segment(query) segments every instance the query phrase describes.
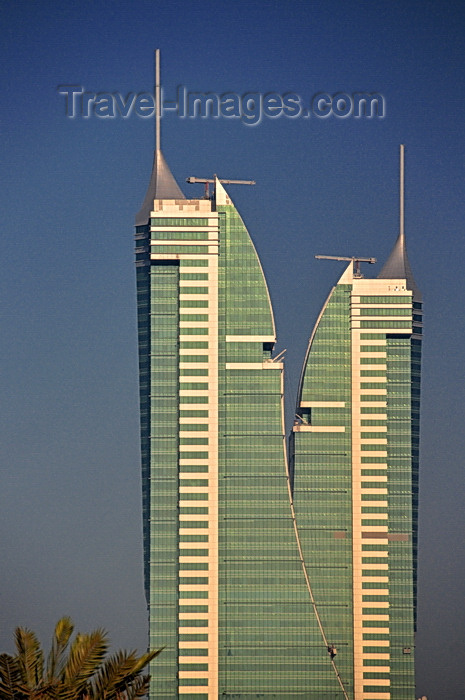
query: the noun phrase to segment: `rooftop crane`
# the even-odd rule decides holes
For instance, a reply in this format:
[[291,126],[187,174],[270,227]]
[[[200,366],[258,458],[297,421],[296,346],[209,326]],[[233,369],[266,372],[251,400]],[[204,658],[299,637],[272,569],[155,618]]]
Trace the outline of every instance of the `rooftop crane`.
[[353,256],[349,257],[339,256],[319,255],[315,255],[315,259],[320,259],[340,261],[352,261],[355,265],[355,269],[354,276],[359,278],[363,276],[360,270],[360,263],[363,262],[373,264],[377,262],[377,259],[372,257],[363,257]]
[[[186,178],[186,182],[190,184],[199,183],[205,183],[205,198],[208,199],[209,195],[209,183],[215,183],[216,175],[212,178],[202,178],[190,177]],[[232,184],[251,185],[255,185],[257,181],[249,180],[218,179],[221,184]]]

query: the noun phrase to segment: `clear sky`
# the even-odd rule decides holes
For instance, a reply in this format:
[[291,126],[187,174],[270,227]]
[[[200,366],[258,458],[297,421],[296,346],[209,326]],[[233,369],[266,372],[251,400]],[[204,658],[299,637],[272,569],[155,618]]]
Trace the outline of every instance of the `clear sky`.
[[[183,118],[172,112],[162,119],[163,149],[170,167],[188,196],[201,196],[201,186],[184,184],[187,176],[256,179],[257,186],[228,188],[247,225],[263,262],[276,314],[280,350],[287,348],[288,392],[293,402],[308,338],[320,308],[342,270],[341,263],[315,261],[314,254],[375,256],[383,263],[398,232],[398,144],[406,143],[406,228],[410,260],[425,301],[426,328],[423,365],[418,643],[418,694],[433,700],[465,699],[465,579],[464,370],[464,295],[465,11],[463,3],[434,0],[311,1],[88,1],[4,1],[0,8],[3,79],[0,104],[3,235],[1,239],[2,385],[0,523],[0,651],[10,651],[13,629],[18,623],[36,629],[46,642],[58,617],[71,614],[80,630],[107,627],[116,646],[145,649],[146,615],[142,584],[141,520],[133,222],[148,185],[153,149],[153,118],[68,118],[58,85],[81,85],[86,92],[135,93],[153,90],[153,49],[162,49],[163,82],[167,96],[174,97],[179,84],[191,92],[298,93],[307,104],[317,93],[379,92],[385,99],[385,118],[266,118],[253,127],[237,119]],[[366,274],[377,274],[380,265],[367,267]]]

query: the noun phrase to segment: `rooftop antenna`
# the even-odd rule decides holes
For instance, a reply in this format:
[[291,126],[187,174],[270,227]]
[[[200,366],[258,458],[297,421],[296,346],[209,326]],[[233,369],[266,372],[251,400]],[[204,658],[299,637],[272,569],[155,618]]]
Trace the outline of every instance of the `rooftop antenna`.
[[155,145],[156,151],[160,151],[161,145],[160,120],[161,118],[160,101],[160,50],[156,48],[155,53]]
[[340,261],[351,261],[355,264],[355,268],[354,277],[362,278],[363,276],[360,270],[360,263],[363,262],[373,264],[377,262],[377,258],[357,257],[354,256],[350,257],[337,256],[321,255],[315,255],[315,259],[320,259]]
[[405,148],[403,143],[400,146],[400,237],[403,241],[404,237],[404,217],[405,209],[404,186],[405,160],[404,156]]

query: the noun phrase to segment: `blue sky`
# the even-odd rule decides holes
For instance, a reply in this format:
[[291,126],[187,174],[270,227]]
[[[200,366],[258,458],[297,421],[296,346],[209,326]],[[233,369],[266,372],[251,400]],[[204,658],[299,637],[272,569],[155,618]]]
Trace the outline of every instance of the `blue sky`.
[[0,104],[3,233],[2,240],[2,418],[0,425],[3,475],[0,493],[0,556],[2,560],[0,650],[10,650],[13,629],[19,623],[36,629],[46,641],[58,616],[69,613],[82,631],[104,625],[117,646],[145,648],[146,618],[142,573],[133,221],[148,185],[153,149],[153,119],[67,118],[59,85],[76,84],[91,92],[137,92],[153,90],[153,49],[161,48],[163,85],[173,97],[178,84],[197,92],[295,92],[307,102],[317,93],[379,92],[386,102],[385,118],[265,119],[254,127],[232,119],[182,119],[172,113],[162,119],[163,152],[186,195],[201,196],[201,186],[184,184],[187,176],[256,179],[257,186],[228,188],[249,229],[263,263],[275,309],[280,349],[287,348],[288,393],[293,401],[308,338],[320,307],[342,270],[339,263],[315,261],[314,254],[373,256],[384,262],[398,231],[398,146],[406,143],[406,227],[411,265],[424,296],[426,324],[423,377],[418,656],[418,693],[434,700],[460,700],[465,695],[462,671],[465,664],[464,445],[463,417],[465,324],[463,316],[465,99],[465,13],[462,3],[429,1],[244,2],[138,1],[19,2],[1,3],[3,81]]

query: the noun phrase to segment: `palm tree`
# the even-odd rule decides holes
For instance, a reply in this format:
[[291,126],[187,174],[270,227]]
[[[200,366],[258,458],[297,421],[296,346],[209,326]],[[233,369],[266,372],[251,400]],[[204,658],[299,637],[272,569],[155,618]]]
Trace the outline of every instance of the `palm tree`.
[[69,617],[63,617],[56,625],[50,651],[46,660],[40,644],[35,634],[26,628],[18,627],[15,632],[16,655],[0,654],[0,700],[132,700],[144,696],[148,691],[150,676],[141,674],[146,665],[160,653],[162,649],[149,652],[139,657],[135,652],[119,651],[105,659],[108,649],[107,633],[101,628],[87,634],[78,634],[70,644],[74,626]]

